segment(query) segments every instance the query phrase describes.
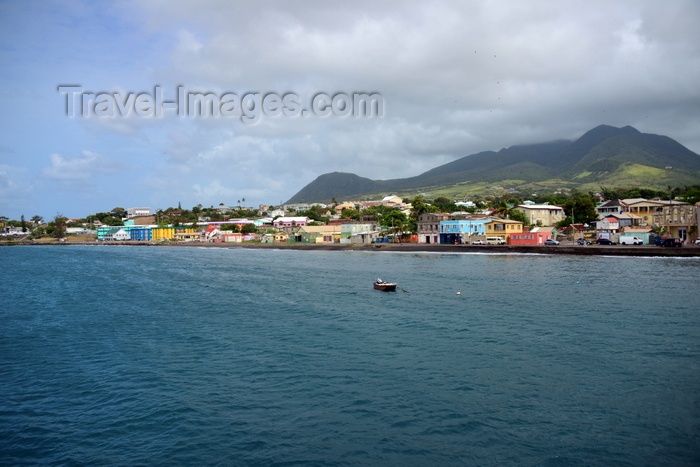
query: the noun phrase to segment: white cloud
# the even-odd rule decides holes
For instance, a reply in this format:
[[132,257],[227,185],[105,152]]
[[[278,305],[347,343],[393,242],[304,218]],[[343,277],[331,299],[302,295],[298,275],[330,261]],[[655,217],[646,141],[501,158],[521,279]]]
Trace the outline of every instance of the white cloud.
[[44,168],[41,173],[42,177],[53,180],[70,183],[71,182],[91,180],[97,173],[109,173],[113,172],[117,169],[118,164],[105,157],[87,150],[83,150],[81,154],[73,158],[69,158],[57,153],[49,155],[50,165]]
[[[343,171],[374,178],[408,177],[465,155],[512,145],[577,137],[598,124],[632,125],[641,131],[667,135],[700,153],[700,86],[700,28],[700,1],[676,0],[662,4],[651,0],[567,2],[540,0],[530,2],[445,1],[425,2],[374,1],[305,3],[156,0],[93,5],[85,3],[65,11],[59,3],[38,13],[19,4],[3,4],[1,43],[8,52],[0,60],[8,72],[3,79],[6,104],[0,118],[7,129],[6,145],[33,164],[29,172],[64,183],[62,202],[80,198],[84,186],[98,180],[108,206],[124,204],[121,177],[105,177],[115,170],[114,160],[141,178],[129,186],[130,203],[139,204],[146,199],[155,206],[191,199],[196,204],[229,203],[243,196],[259,203],[284,201],[323,172]],[[171,114],[160,118],[67,118],[60,113],[63,96],[55,93],[55,110],[37,115],[36,108],[29,114],[23,97],[62,83],[76,83],[91,91],[150,92],[159,84],[170,100],[178,84],[202,92],[296,92],[306,103],[316,92],[379,92],[385,99],[383,119],[267,117],[252,125],[228,118],[181,118]],[[51,145],[39,145],[25,129],[37,125]],[[53,153],[48,168],[44,157],[32,159],[31,154]],[[89,24],[88,31],[73,24]],[[79,153],[86,146],[95,153]]]

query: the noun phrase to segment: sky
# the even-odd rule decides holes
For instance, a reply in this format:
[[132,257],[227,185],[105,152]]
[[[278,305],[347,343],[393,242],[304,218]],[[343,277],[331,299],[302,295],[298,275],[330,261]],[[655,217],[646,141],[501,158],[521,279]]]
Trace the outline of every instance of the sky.
[[[632,126],[643,132],[667,135],[700,154],[700,3],[696,0],[644,1],[362,1],[261,2],[216,0],[91,1],[0,1],[0,216],[81,217],[119,207],[233,206],[279,205],[324,172],[347,172],[374,179],[410,177],[469,154],[523,144],[577,138],[597,125]],[[368,116],[350,98],[356,94],[373,95],[378,104]],[[212,108],[182,105],[197,94],[209,95]]]

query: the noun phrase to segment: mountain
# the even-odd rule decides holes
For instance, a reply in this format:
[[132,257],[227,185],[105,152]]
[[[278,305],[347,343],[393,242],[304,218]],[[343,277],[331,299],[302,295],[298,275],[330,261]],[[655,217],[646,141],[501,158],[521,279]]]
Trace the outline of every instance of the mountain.
[[473,184],[499,184],[514,188],[560,187],[597,189],[601,186],[622,186],[631,185],[663,189],[670,184],[675,186],[700,183],[700,156],[667,136],[642,133],[630,126],[619,128],[606,125],[601,125],[587,132],[575,141],[560,140],[551,142],[527,145],[518,145],[496,151],[486,151],[466,156],[435,168],[414,177],[388,180],[374,180],[347,173],[328,173],[320,176],[293,196],[287,203],[321,202],[373,194],[396,193],[416,194],[422,191],[443,191],[450,187]]

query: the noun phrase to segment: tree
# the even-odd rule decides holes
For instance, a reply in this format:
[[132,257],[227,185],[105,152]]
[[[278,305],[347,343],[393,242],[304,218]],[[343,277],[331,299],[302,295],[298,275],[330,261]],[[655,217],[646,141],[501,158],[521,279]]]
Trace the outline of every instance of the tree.
[[412,213],[416,219],[421,215],[425,213],[434,212],[438,211],[437,207],[427,203],[422,195],[418,195],[413,199],[408,201],[412,206]]
[[407,222],[408,220],[405,214],[396,208],[392,208],[392,209],[381,217],[380,222],[382,226],[394,234],[395,240],[401,232],[402,233],[406,231]]
[[244,224],[241,228],[241,233],[246,234],[251,234],[256,232],[256,226],[253,224]]
[[53,220],[49,223],[48,227],[49,227],[48,231],[56,238],[60,239],[65,237],[65,231],[68,219],[61,214],[57,213]]
[[591,193],[586,194],[574,193],[570,199],[564,204],[563,208],[566,215],[571,216],[573,212],[573,221],[580,224],[595,222],[598,218],[598,214],[595,208],[596,207],[595,202]]
[[700,201],[700,188],[699,184],[694,186],[686,187],[683,193],[682,192],[682,197],[684,201],[690,204],[695,204]]
[[38,225],[43,223],[43,217],[39,215],[35,215],[29,220],[33,223]]
[[27,232],[27,228],[25,218],[23,214],[21,216],[21,228],[23,233],[25,233]]
[[525,226],[529,223],[528,219],[526,215],[523,211],[519,209],[514,208],[510,210],[510,219],[515,221],[522,222]]
[[220,230],[224,231],[239,232],[240,232],[240,227],[236,224],[223,224],[225,225],[221,225]]
[[432,203],[439,211],[444,212],[454,212],[459,210],[453,201],[445,197],[439,197],[434,199]]
[[359,220],[361,215],[360,211],[356,209],[350,208],[343,208],[341,212],[341,218],[348,219]]
[[116,207],[111,210],[110,215],[113,217],[121,219],[127,217],[127,213],[125,209],[121,207]]

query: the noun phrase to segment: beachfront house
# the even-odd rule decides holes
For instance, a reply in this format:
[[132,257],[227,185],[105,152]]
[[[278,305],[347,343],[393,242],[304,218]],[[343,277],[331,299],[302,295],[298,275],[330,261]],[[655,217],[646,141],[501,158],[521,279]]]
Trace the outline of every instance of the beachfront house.
[[288,243],[295,243],[318,244],[325,243],[340,243],[341,233],[341,225],[333,225],[311,226],[306,225],[304,226],[296,227],[288,237]]
[[440,222],[450,218],[450,214],[446,213],[424,213],[418,216],[418,243],[429,244],[433,243],[434,244],[440,242]]
[[531,229],[526,228],[523,232],[515,233],[510,235],[508,241],[509,245],[543,245],[547,239],[555,239],[554,236],[553,228],[549,227],[535,227]]
[[502,238],[507,242],[510,235],[523,233],[523,224],[522,222],[506,219],[493,219],[485,223],[487,237],[498,237]]
[[446,220],[440,221],[440,235],[439,239],[441,244],[459,244],[471,242],[472,237],[482,237],[486,235],[486,223],[493,219],[483,217],[481,218],[473,218]]
[[371,223],[347,222],[339,224],[341,232],[340,243],[351,244],[366,244],[373,243],[379,236],[378,225]]

